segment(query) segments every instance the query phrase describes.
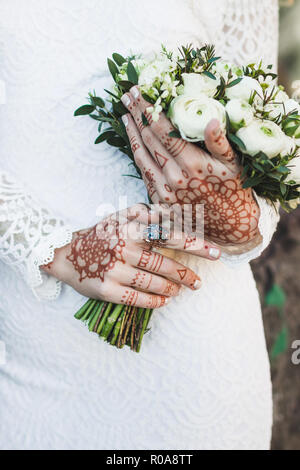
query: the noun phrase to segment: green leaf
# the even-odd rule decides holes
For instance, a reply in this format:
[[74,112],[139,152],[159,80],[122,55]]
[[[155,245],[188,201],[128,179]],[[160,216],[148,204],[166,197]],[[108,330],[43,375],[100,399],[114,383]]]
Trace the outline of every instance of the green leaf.
[[229,135],[228,133],[228,138],[234,143],[242,150],[246,151],[246,147],[244,143],[240,138],[235,135],[230,133]]
[[284,307],[286,301],[286,297],[285,293],[282,288],[278,285],[276,284],[275,283],[266,295],[265,300],[265,304],[268,306],[275,306],[281,309]]
[[118,82],[118,86],[122,88],[124,90],[122,91],[128,92],[134,85],[135,84],[129,81],[123,81],[123,80]]
[[120,116],[122,116],[127,113],[128,113],[128,111],[125,107],[121,101],[115,102],[113,100],[112,104],[114,113]]
[[217,60],[221,59],[221,56],[217,57],[213,57],[207,61],[209,62],[207,63],[212,63],[217,61]]
[[238,78],[234,80],[227,85],[227,88],[230,88],[236,85],[242,81],[244,79],[242,78]]
[[123,138],[116,136],[114,136],[107,139],[107,143],[112,146],[115,147],[120,148],[118,147],[123,147],[126,143]]
[[98,136],[99,137],[95,140],[95,144],[98,144],[103,142],[109,138],[113,137],[114,135],[115,137],[115,133],[112,131],[107,131],[105,132]]
[[149,123],[145,115],[144,114],[143,112],[142,114],[142,122],[145,127],[149,126]]
[[211,72],[210,72],[206,70],[206,71],[203,72],[203,74],[210,78],[214,80],[216,80],[215,74],[214,76]]
[[271,352],[271,357],[273,360],[286,351],[288,347],[288,330],[286,326],[283,326],[276,339],[273,345]]
[[109,70],[114,80],[116,81],[116,78],[119,72],[118,68],[114,62],[112,60],[108,58],[107,61]]
[[87,115],[91,113],[95,110],[95,106],[91,105],[83,105],[74,112],[74,116],[78,116]]
[[104,108],[105,107],[105,103],[103,99],[99,97],[94,96],[90,96],[91,100],[95,106],[97,106],[101,108]]
[[181,136],[179,132],[175,130],[174,130],[169,133],[169,137],[176,138],[181,138]]
[[138,75],[136,71],[134,66],[133,66],[132,62],[129,62],[127,68],[127,72],[128,80],[133,83],[137,85],[138,83]]
[[120,99],[117,95],[106,89],[103,90],[111,96],[118,100]]
[[121,55],[117,53],[113,53],[115,54],[112,54],[112,56],[114,60],[118,66],[122,66],[126,61],[126,59]]
[[142,96],[145,100],[146,101],[151,104],[155,104],[156,101],[147,95],[148,94],[142,93]]
[[246,179],[244,183],[243,184],[243,189],[247,189],[255,186],[261,182],[261,178],[260,176],[256,176],[256,177]]

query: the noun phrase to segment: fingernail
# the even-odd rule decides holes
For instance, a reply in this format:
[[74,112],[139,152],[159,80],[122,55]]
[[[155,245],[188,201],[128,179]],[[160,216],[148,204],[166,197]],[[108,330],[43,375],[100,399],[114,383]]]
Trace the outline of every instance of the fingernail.
[[131,88],[130,92],[134,98],[135,99],[137,99],[139,95],[139,91],[137,87],[132,87],[134,88]]
[[127,127],[129,122],[127,115],[123,115],[122,118],[123,124],[124,122],[125,127]]
[[165,304],[168,304],[171,300],[170,296],[169,298],[166,298],[165,300]]
[[216,248],[210,248],[209,252],[209,256],[212,258],[218,259],[220,255],[220,250]]
[[195,290],[199,290],[200,289],[202,284],[200,280],[196,280],[193,286],[193,287]]
[[221,132],[221,128],[219,126],[215,128],[212,132],[215,137],[218,137],[219,136]]
[[131,101],[128,95],[126,94],[122,96],[121,99],[122,103],[127,107],[130,105]]

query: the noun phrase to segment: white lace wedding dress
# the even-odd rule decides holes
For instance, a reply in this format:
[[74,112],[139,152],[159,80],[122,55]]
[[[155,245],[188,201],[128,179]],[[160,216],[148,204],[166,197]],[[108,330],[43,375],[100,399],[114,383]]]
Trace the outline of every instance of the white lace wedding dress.
[[73,118],[73,111],[84,102],[88,91],[95,89],[100,93],[110,82],[106,68],[106,58],[114,52],[147,51],[158,48],[162,42],[168,45],[213,42],[224,57],[240,62],[263,58],[269,63],[276,63],[278,6],[276,0],[129,0],[26,0],[0,0],[0,78],[6,82],[6,104],[0,106],[0,339],[6,346],[6,363],[0,366],[0,449],[264,449],[269,448],[272,422],[271,381],[258,294],[248,261],[257,256],[269,242],[278,219],[273,209],[262,200],[260,227],[264,241],[256,250],[239,257],[233,256],[214,263],[182,254],[180,259],[199,272],[204,281],[202,289],[197,293],[186,292],[179,298],[153,315],[151,332],[145,336],[142,352],[138,355],[128,350],[119,351],[100,341],[72,316],[85,300],[68,286],[61,287],[55,279],[40,274],[39,265],[51,260],[54,249],[67,243],[73,230],[91,225],[97,221],[96,210],[100,203],[117,204],[119,196],[128,195],[127,206],[145,200],[146,196],[142,182],[121,176],[128,171],[128,160],[110,148],[91,144],[96,135],[95,122],[86,118]]

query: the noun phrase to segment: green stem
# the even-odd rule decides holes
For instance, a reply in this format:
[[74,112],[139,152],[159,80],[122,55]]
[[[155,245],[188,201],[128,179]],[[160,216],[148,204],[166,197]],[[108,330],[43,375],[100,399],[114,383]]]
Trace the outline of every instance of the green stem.
[[100,312],[104,302],[97,302],[94,308],[94,312],[93,316],[90,317],[89,324],[89,331],[93,331],[96,323],[97,323],[99,316],[99,312]]
[[111,345],[116,345],[120,331],[121,326],[124,316],[126,312],[126,309],[125,306],[115,325],[113,332],[112,338],[110,342]]
[[101,333],[101,338],[107,340],[107,339],[118,319],[124,307],[124,305],[116,305],[114,309],[107,319],[105,324]]
[[84,322],[89,319],[91,313],[96,303],[96,300],[93,300],[90,305],[81,319],[82,322]]
[[97,334],[99,334],[100,336],[103,326],[104,326],[114,304],[110,303],[108,303],[106,308],[105,310],[102,318],[97,329]]
[[129,331],[131,326],[133,317],[135,312],[135,308],[134,307],[130,307],[128,319],[127,319],[125,327],[125,331],[123,335],[122,342],[122,347],[126,344],[128,336]]
[[100,308],[100,312],[98,316],[97,320],[92,331],[96,333],[98,329],[100,323],[103,317],[105,311],[108,305],[108,303],[106,302],[101,302]]
[[90,305],[93,301],[92,299],[89,299],[78,311],[74,316],[76,319],[80,320]]
[[121,349],[123,347],[122,342],[122,337],[124,328],[127,320],[128,314],[130,307],[131,306],[126,306],[124,311],[124,315],[122,319],[119,336],[118,339],[117,343],[117,347]]
[[151,313],[151,309],[146,309],[143,322],[142,328],[138,343],[136,351],[140,353],[141,345],[146,328],[149,322],[150,317]]

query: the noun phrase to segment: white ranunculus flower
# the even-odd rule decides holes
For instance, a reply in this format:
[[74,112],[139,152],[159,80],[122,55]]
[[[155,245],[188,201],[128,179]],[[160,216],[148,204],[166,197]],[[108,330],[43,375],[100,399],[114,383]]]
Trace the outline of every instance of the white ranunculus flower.
[[249,126],[241,128],[236,134],[243,142],[245,144],[248,154],[253,156],[262,151],[270,158],[272,158],[280,154],[286,150],[287,141],[287,137],[278,125],[271,121],[264,121],[255,119]]
[[207,124],[214,118],[219,120],[222,129],[225,131],[226,127],[226,115],[224,106],[217,101],[202,94],[196,98],[193,96],[181,95],[172,101],[169,114],[173,124],[180,132],[183,139],[190,141],[204,141],[204,134]]
[[238,128],[247,126],[251,123],[254,118],[253,110],[249,103],[238,99],[231,99],[227,104],[225,108],[230,120],[234,127],[238,127]]
[[240,82],[238,84],[226,89],[226,96],[230,99],[239,99],[248,102],[250,98],[252,93],[255,91],[261,96],[262,96],[262,89],[258,81],[250,77],[246,76],[244,76]]
[[289,166],[291,170],[291,174],[289,175],[289,179],[292,180],[293,180],[298,184],[300,184],[300,155],[299,155],[293,159],[289,164]]
[[163,74],[167,73],[167,72],[171,71],[172,67],[172,63],[166,58],[162,58],[160,59],[156,58],[147,64],[141,71],[139,78],[139,85],[142,86],[146,85],[151,86],[157,79],[161,80]]
[[205,75],[196,73],[182,74],[184,83],[183,94],[190,96],[197,97],[203,93],[208,97],[212,97],[215,95],[217,88],[220,84],[220,80],[218,79],[215,80]]

